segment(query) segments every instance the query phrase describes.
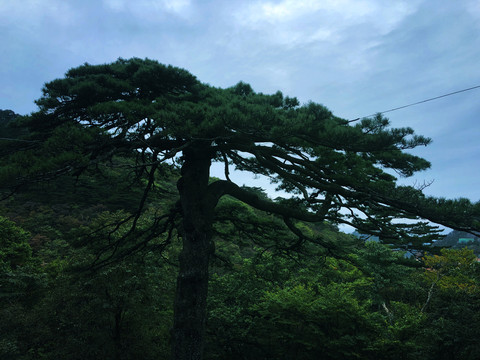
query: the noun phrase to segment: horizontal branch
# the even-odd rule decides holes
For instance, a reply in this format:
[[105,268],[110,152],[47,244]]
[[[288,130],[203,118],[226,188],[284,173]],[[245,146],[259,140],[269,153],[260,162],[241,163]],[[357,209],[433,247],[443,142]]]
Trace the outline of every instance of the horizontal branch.
[[256,194],[242,188],[232,182],[223,180],[219,180],[209,185],[210,194],[217,198],[217,199],[224,195],[229,195],[259,210],[289,218],[293,218],[299,220],[309,222],[320,222],[324,220],[327,213],[331,206],[330,202],[326,201],[319,212],[314,213],[271,201],[271,200],[261,198]]

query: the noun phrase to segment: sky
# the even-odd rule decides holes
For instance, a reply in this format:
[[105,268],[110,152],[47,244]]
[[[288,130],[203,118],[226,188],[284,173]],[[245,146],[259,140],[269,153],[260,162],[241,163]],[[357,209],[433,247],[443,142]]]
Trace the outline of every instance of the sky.
[[[229,87],[241,81],[249,82],[256,92],[273,93],[278,90],[305,103],[311,101],[323,104],[339,117],[353,119],[480,85],[480,0],[406,0],[281,0],[275,1],[239,0],[0,0],[0,109],[10,109],[23,115],[36,110],[34,100],[40,97],[43,84],[64,75],[67,70],[85,63],[95,64],[110,63],[119,58],[148,58],[187,69],[201,81],[217,87]],[[387,113],[393,127],[412,127],[417,133],[434,139],[431,145],[413,151],[432,162],[432,168],[409,178],[399,179],[402,184],[420,186],[425,183],[430,184],[424,191],[428,195],[452,198],[464,197],[474,201],[480,201],[480,88]],[[237,179],[251,186],[264,186],[251,177],[239,174]]]

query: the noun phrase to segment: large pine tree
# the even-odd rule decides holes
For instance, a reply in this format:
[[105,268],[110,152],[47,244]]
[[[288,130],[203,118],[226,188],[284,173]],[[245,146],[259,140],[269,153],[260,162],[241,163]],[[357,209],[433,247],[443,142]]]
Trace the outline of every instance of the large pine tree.
[[[380,116],[353,124],[335,116],[321,104],[309,103],[301,106],[296,98],[284,97],[280,92],[270,95],[255,93],[248,84],[242,83],[227,89],[220,89],[202,83],[185,70],[160,64],[156,61],[133,58],[128,60],[121,59],[111,64],[93,66],[88,64],[69,70],[63,78],[47,83],[43,89],[43,96],[37,101],[38,111],[22,119],[30,131],[26,141],[9,143],[9,155],[2,159],[4,166],[0,177],[6,195],[23,185],[65,174],[81,175],[83,171],[114,163],[116,154],[136,157],[134,176],[144,179],[144,193],[139,199],[138,211],[132,222],[134,228],[156,183],[157,173],[163,169],[162,163],[174,163],[182,168],[177,186],[180,199],[167,215],[157,219],[152,237],[164,231],[170,236],[175,225],[183,240],[175,301],[175,318],[172,338],[174,359],[202,359],[204,340],[209,260],[213,251],[212,228],[215,207],[222,196],[229,195],[253,207],[279,216],[297,238],[289,247],[294,247],[306,241],[313,241],[335,249],[342,244],[324,243],[302,231],[299,221],[348,224],[364,232],[379,235],[386,241],[423,243],[430,240],[436,229],[428,225],[427,220],[461,230],[479,232],[479,204],[471,204],[467,199],[449,200],[425,197],[419,189],[396,185],[394,174],[409,176],[430,166],[428,161],[404,151],[431,142],[428,138],[416,135],[411,128],[389,128],[388,120]],[[277,187],[290,193],[292,198],[274,202],[230,180],[229,171],[233,168],[269,177]],[[225,179],[210,181],[210,169],[213,162],[224,163]],[[409,219],[404,224],[395,219]]]

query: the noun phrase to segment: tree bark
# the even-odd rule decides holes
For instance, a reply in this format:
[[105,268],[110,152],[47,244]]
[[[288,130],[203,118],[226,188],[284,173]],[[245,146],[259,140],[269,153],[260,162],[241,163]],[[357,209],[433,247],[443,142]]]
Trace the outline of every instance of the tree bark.
[[115,321],[113,334],[113,338],[115,346],[115,360],[119,360],[121,359],[122,349],[122,316],[123,311],[122,307],[118,306],[117,307],[114,314]]
[[179,258],[179,270],[174,307],[174,323],[172,333],[172,360],[200,360],[203,356],[208,284],[208,270],[209,258],[212,251],[211,236],[211,230],[214,204],[209,201],[208,192],[209,170],[211,163],[210,154],[204,149],[198,147],[184,150],[184,163],[182,167],[182,176],[177,185],[179,192],[183,215],[183,223],[180,229],[183,241],[183,248]]

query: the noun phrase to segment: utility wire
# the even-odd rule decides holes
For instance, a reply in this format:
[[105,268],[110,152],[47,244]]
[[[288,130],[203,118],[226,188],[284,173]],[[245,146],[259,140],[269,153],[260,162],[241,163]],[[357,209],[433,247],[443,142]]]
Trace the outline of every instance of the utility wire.
[[439,99],[445,97],[464,92],[479,88],[480,88],[480,85],[479,85],[465,89],[453,92],[439,96],[427,99],[417,102],[402,106],[391,109],[373,114],[367,116],[361,117],[351,120],[348,121],[348,123],[358,121],[364,118],[369,118],[377,115],[378,114],[383,114],[394,111],[409,107],[423,103]]

